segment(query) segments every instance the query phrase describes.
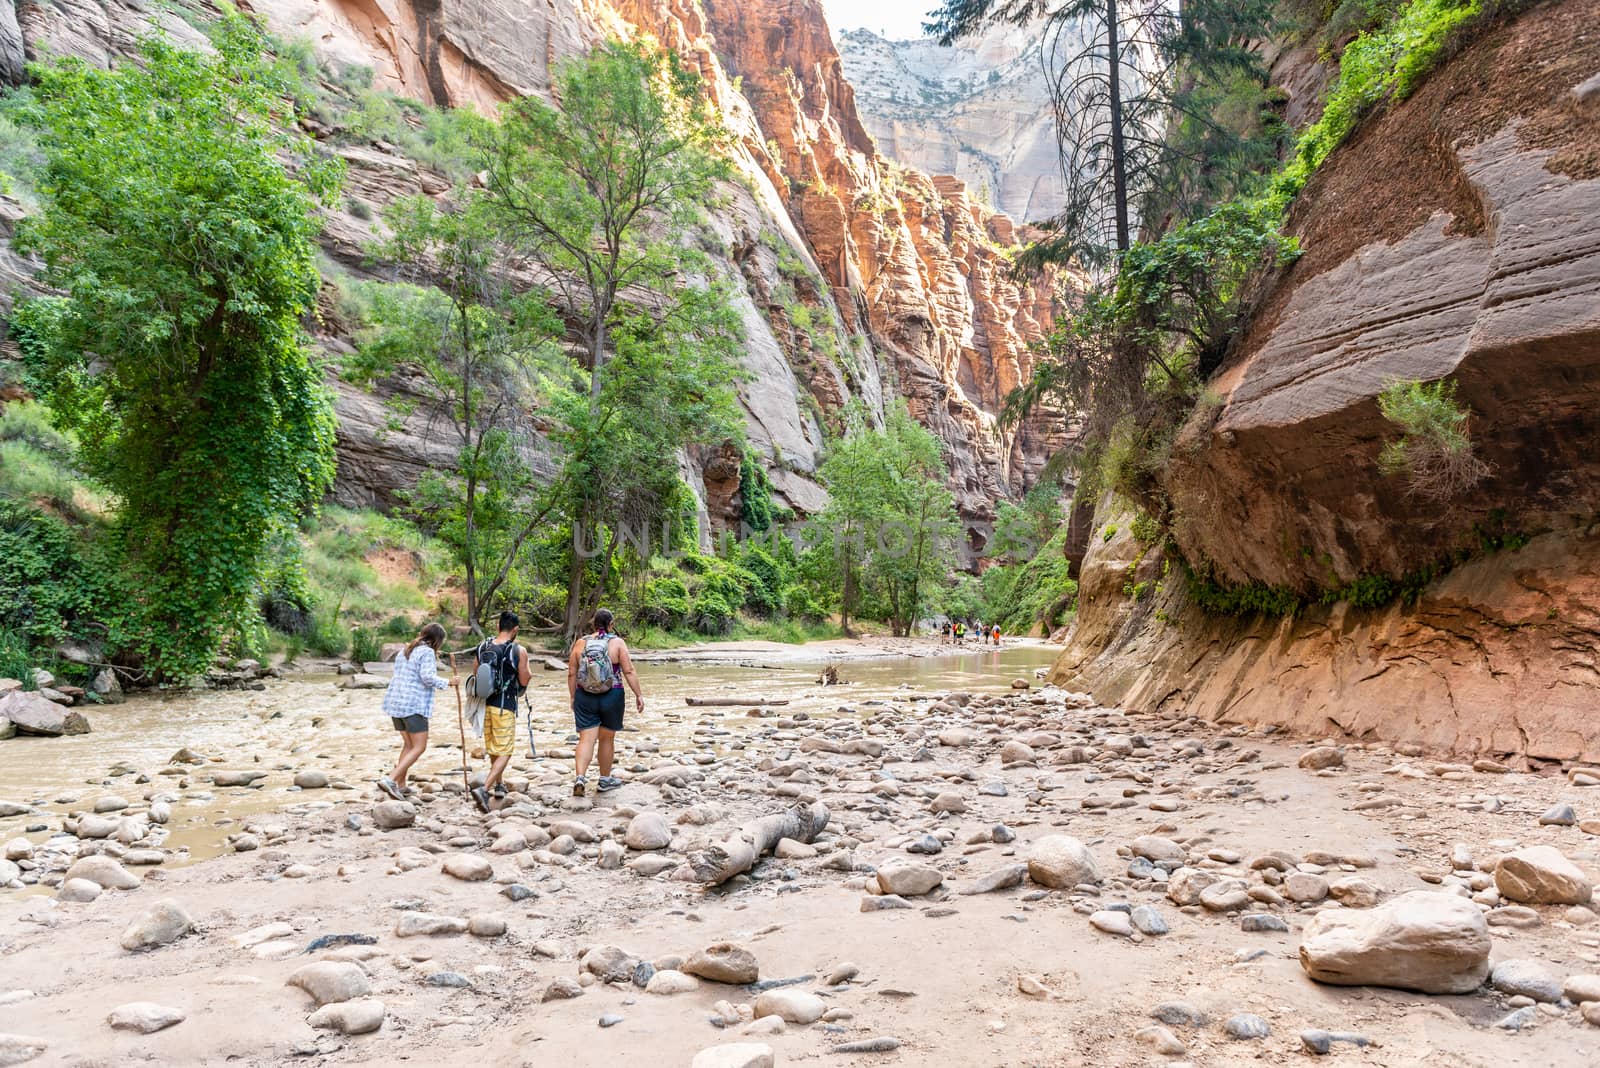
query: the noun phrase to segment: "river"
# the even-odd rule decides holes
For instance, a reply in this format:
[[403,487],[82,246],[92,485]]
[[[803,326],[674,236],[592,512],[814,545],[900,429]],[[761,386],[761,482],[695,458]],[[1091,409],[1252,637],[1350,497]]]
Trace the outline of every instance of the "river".
[[[162,847],[171,852],[168,865],[204,859],[226,850],[226,839],[247,818],[300,805],[329,804],[330,791],[301,791],[292,784],[296,771],[325,770],[338,788],[364,789],[392,763],[396,737],[380,711],[382,690],[342,688],[342,679],[329,674],[290,674],[258,691],[204,691],[135,695],[122,705],[87,709],[93,733],[55,739],[17,738],[0,744],[0,799],[34,804],[37,813],[0,819],[0,842],[24,835],[37,843],[50,835],[67,813],[89,811],[107,795],[123,798],[135,813],[161,794],[172,800],[172,815]],[[742,732],[800,712],[812,718],[869,715],[876,706],[945,691],[1002,692],[1054,661],[1060,648],[1035,642],[955,650],[930,643],[914,644],[915,656],[848,642],[796,647],[727,644],[641,655],[638,670],[647,700],[643,718],[629,712],[627,730],[619,741],[618,767],[646,766],[664,754],[705,759],[738,744]],[[526,717],[519,723],[519,749],[507,779],[549,777],[557,760],[564,774],[574,741],[562,672],[536,668],[523,704],[531,710],[538,760],[528,759]],[[437,696],[432,746],[413,775],[458,776],[461,762],[454,694],[447,690]],[[785,700],[760,719],[750,706],[689,707],[689,697]],[[251,788],[212,787],[210,773],[222,770],[261,770],[268,774]],[[197,767],[170,761],[185,746],[207,760]],[[819,686],[818,675],[828,666],[837,667],[842,685]]]

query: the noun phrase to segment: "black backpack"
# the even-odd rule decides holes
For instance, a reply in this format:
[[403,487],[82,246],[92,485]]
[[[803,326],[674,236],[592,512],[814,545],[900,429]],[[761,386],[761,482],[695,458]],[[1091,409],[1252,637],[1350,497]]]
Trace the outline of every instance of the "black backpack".
[[514,640],[501,644],[486,639],[476,650],[475,656],[479,666],[474,677],[474,696],[486,698],[493,696],[498,698],[502,707],[506,707],[505,698],[509,697],[513,702],[523,691],[518,679],[517,658],[520,652]]

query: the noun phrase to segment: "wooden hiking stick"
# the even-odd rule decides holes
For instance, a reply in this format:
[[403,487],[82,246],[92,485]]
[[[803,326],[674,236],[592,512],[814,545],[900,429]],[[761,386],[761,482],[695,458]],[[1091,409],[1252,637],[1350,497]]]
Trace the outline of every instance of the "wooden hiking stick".
[[458,726],[460,734],[463,783],[465,796],[470,797],[471,793],[468,774],[467,753],[465,744],[463,699],[461,691],[455,658],[456,654],[452,650],[450,657],[453,678],[458,683],[454,687],[457,696],[458,710]]

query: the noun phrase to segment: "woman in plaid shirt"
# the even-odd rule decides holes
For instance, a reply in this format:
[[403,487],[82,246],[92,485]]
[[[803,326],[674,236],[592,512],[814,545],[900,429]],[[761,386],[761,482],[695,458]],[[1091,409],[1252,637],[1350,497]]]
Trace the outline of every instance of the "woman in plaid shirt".
[[437,674],[437,654],[445,639],[445,630],[437,623],[429,623],[395,658],[394,671],[385,693],[382,706],[402,740],[401,754],[391,775],[378,780],[378,787],[395,800],[402,800],[409,791],[406,782],[407,773],[427,748],[429,723],[435,691],[451,686],[460,686],[454,672],[448,681]]

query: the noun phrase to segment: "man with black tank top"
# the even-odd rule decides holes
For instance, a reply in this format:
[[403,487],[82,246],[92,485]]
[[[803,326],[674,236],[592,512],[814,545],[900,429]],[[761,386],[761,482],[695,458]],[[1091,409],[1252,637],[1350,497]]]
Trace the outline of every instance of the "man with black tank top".
[[494,639],[480,644],[476,653],[477,662],[491,665],[495,672],[496,687],[485,696],[484,746],[491,763],[485,784],[472,790],[472,799],[479,810],[486,813],[491,809],[491,797],[504,798],[506,791],[502,779],[511,759],[515,741],[517,698],[530,681],[531,671],[528,653],[516,641],[521,622],[515,612],[503,611],[499,619],[499,631]]

